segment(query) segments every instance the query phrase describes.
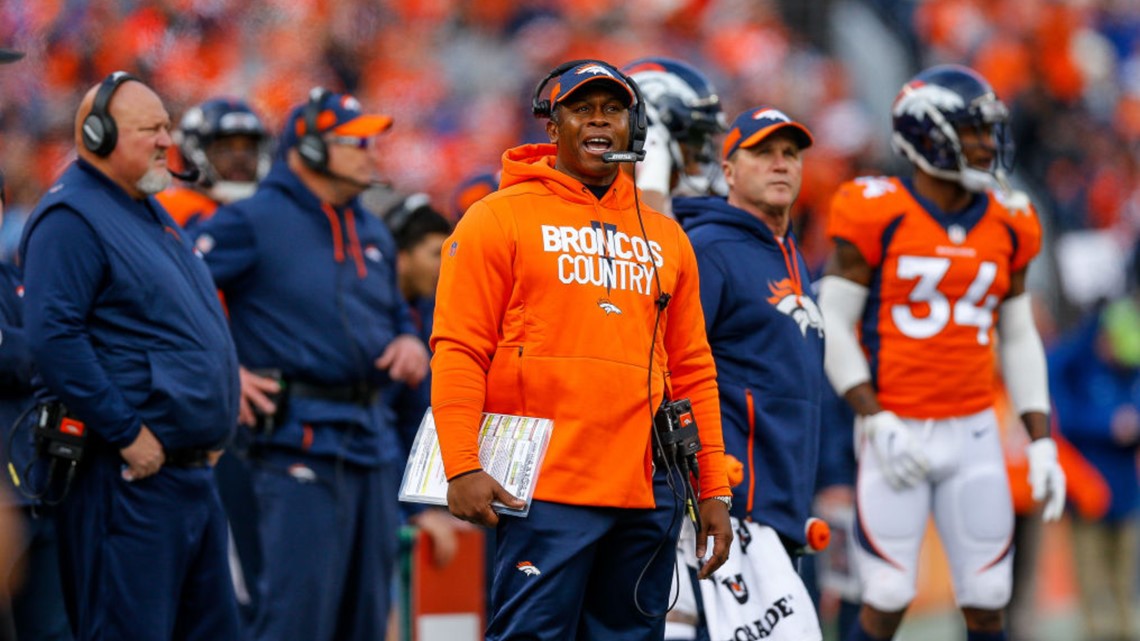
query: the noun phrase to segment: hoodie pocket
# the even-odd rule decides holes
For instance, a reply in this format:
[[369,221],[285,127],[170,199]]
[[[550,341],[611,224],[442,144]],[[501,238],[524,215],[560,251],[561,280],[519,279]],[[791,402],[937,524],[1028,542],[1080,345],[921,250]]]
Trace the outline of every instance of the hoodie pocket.
[[496,413],[524,414],[526,406],[523,376],[523,361],[524,347],[520,345],[499,345],[492,360],[487,379],[487,391],[484,411]]

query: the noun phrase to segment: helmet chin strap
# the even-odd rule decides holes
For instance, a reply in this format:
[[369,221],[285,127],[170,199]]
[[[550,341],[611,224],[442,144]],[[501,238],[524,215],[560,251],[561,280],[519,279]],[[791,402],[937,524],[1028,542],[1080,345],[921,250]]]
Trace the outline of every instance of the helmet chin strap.
[[967,190],[972,192],[979,193],[989,190],[998,190],[1002,188],[1001,183],[994,174],[981,170],[969,167],[964,167],[958,172],[958,177],[957,181]]
[[228,204],[251,196],[255,193],[257,186],[257,182],[218,181],[211,186],[207,191],[208,195],[214,200],[223,204]]
[[1008,192],[1012,191],[1002,171],[998,169],[993,172],[982,170],[965,165],[964,159],[961,159],[959,169],[955,170],[936,168],[907,141],[897,131],[892,138],[892,143],[912,162],[923,172],[941,179],[957,183],[970,192],[979,193],[989,190]]

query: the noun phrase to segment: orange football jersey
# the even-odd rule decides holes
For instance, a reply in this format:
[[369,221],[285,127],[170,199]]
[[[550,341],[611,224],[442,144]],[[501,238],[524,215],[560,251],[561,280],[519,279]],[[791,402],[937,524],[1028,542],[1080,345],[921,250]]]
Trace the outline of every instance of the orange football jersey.
[[833,198],[827,236],[852,243],[874,270],[859,331],[881,406],[899,415],[914,418],[941,418],[972,414],[994,405],[994,332],[997,308],[1009,291],[1011,274],[1026,267],[1040,249],[1041,229],[1034,209],[1027,203],[1016,209],[1005,205],[994,192],[985,193],[964,211],[948,216],[921,202],[904,181],[893,177],[865,177],[843,184]]
[[163,206],[180,227],[185,227],[192,218],[200,222],[212,217],[219,204],[204,194],[186,187],[175,187],[156,194],[156,198]]

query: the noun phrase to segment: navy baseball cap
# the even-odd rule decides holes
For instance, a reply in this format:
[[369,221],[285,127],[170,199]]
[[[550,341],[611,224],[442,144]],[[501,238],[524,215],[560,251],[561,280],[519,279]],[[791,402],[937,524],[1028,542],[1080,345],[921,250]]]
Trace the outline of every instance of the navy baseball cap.
[[[352,95],[329,93],[323,100],[315,121],[317,131],[322,134],[333,133],[343,136],[358,137],[370,137],[384,132],[392,126],[393,120],[390,116],[378,114],[364,114],[359,102]],[[300,137],[306,133],[305,112],[308,102],[295,107],[290,113],[282,133],[281,148],[288,148],[296,145]]]
[[0,48],[0,64],[4,64],[14,62],[24,58],[25,53],[9,49]]
[[794,136],[801,149],[806,149],[812,145],[813,139],[809,130],[803,125],[793,120],[780,110],[767,107],[760,107],[743,112],[735,118],[724,140],[723,147],[723,158],[728,159],[737,149],[751,147],[759,143],[776,131],[783,129],[791,129]]
[[602,61],[594,60],[588,60],[575,66],[558,76],[551,92],[550,100],[552,105],[562,102],[578,90],[591,83],[607,82],[619,88],[618,94],[622,97],[626,107],[633,105],[635,98],[635,93],[626,81],[623,75],[613,66]]

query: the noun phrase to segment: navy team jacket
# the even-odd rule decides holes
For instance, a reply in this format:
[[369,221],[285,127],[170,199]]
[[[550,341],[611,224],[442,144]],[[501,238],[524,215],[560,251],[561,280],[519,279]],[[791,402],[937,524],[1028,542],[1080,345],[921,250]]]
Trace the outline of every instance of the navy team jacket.
[[819,446],[821,390],[825,382],[823,368],[824,342],[822,320],[811,290],[807,267],[790,234],[780,243],[765,224],[747,212],[729,205],[723,197],[675,198],[673,210],[689,236],[697,257],[707,334],[716,365],[726,451],[742,462],[745,481],[733,489],[734,515],[768,525],[789,541],[802,545],[814,491]]
[[[278,369],[286,379],[327,386],[367,384],[378,390],[390,383],[386,373],[373,364],[393,339],[402,334],[417,334],[396,281],[396,244],[384,224],[361,207],[356,199],[343,208],[322,203],[283,162],[278,160],[253,197],[222,207],[198,228],[197,247],[202,253],[217,285],[224,293],[239,360],[247,369]],[[290,398],[287,419],[270,438],[273,446],[329,456],[343,456],[357,464],[374,465],[392,454],[391,420],[382,401],[370,407],[308,398]],[[347,445],[342,434],[320,429],[322,425],[355,431]]]
[[39,371],[49,391],[65,403],[97,435],[119,449],[132,443],[144,423],[168,450],[219,447],[226,442],[236,423],[239,394],[236,352],[207,269],[161,205],[152,196],[137,201],[82,158],[71,165],[41,201],[26,226],[19,250],[25,281],[24,307],[26,335]]
[[[25,420],[20,431],[10,437],[10,430],[15,427],[15,421],[31,406],[33,394],[32,380],[34,369],[30,350],[23,331],[21,290],[22,284],[18,268],[10,264],[0,262],[0,435],[4,436],[0,444],[0,452],[16,465],[18,472],[23,476],[27,464],[33,457],[29,420]],[[19,503],[31,503],[20,496]],[[12,451],[5,451],[10,446]]]

